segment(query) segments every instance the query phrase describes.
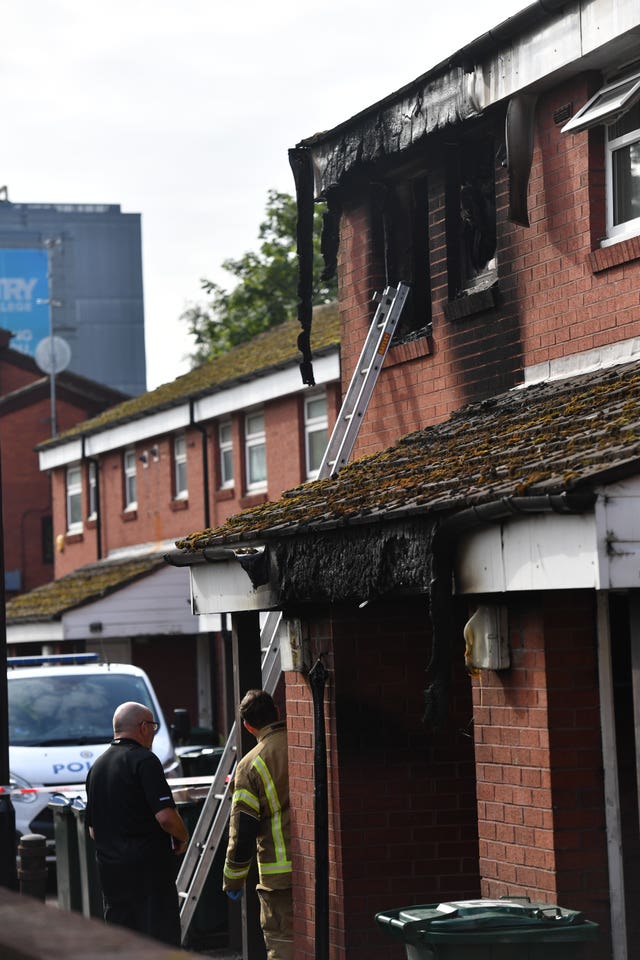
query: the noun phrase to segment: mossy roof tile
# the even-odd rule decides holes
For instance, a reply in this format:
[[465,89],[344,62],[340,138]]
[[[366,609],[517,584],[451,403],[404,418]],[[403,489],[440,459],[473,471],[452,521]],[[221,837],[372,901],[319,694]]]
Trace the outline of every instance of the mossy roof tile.
[[[40,445],[38,449],[46,449],[63,444],[75,437],[99,432],[125,422],[142,418],[186,401],[228,388],[238,382],[263,376],[274,370],[294,364],[301,359],[296,340],[301,328],[297,320],[290,320],[255,337],[251,340],[234,348],[225,354],[202,364],[172,381],[117,405],[90,419],[84,421]],[[340,327],[337,303],[314,307],[311,341],[312,353],[320,355],[340,344]]]
[[148,574],[165,565],[162,555],[155,554],[118,561],[105,561],[87,565],[67,575],[8,601],[6,607],[7,625],[59,619],[65,612],[101,598]]
[[231,517],[221,527],[192,533],[176,543],[179,549],[192,552],[220,544],[269,539],[328,527],[393,517],[409,513],[451,512],[506,497],[565,492],[599,480],[616,470],[640,471],[640,364],[633,363],[565,380],[530,386],[459,409],[446,422],[420,430],[401,439],[395,446],[347,465],[336,478],[311,482],[285,492],[278,501],[268,502]]

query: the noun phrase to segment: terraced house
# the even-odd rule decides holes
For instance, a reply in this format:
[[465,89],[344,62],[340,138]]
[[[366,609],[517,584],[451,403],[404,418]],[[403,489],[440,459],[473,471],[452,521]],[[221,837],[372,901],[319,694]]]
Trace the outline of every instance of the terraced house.
[[276,498],[286,488],[315,475],[339,401],[339,333],[335,306],[317,307],[313,343],[320,356],[315,389],[304,392],[298,371],[297,324],[292,320],[175,380],[116,406],[59,434],[39,447],[40,468],[51,475],[55,580],[8,603],[8,645],[12,653],[100,651],[113,660],[137,664],[148,671],[168,716],[175,707],[187,707],[193,723],[225,733],[227,724],[225,645],[229,640],[223,617],[195,618],[190,609],[188,572],[168,566],[162,558],[185,528],[217,525],[242,508]]
[[[412,298],[371,400],[352,462],[336,476],[294,488],[272,503],[259,504],[208,530],[184,526],[179,558],[190,566],[194,609],[205,615],[228,613],[254,622],[248,643],[259,655],[257,607],[282,611],[292,653],[284,660],[291,791],[296,956],[399,958],[405,950],[373,922],[377,911],[419,903],[509,895],[578,910],[600,925],[600,940],[587,946],[589,958],[627,960],[637,953],[639,884],[640,574],[640,10],[629,0],[544,1],[532,5],[380,102],[292,149],[302,224],[315,197],[327,200],[338,245],[324,245],[338,265],[343,388],[350,379],[370,321],[370,294],[388,283],[411,282]],[[249,576],[235,558],[250,551],[256,560]],[[223,597],[217,586],[222,579],[234,588]]]

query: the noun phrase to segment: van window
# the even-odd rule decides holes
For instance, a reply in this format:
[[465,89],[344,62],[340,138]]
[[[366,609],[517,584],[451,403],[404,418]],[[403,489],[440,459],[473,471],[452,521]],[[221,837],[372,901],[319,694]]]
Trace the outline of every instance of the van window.
[[156,712],[147,687],[142,677],[126,674],[106,673],[102,675],[68,675],[33,677],[9,677],[8,690],[9,720],[9,741],[12,746],[37,746],[110,742],[113,737],[112,720],[116,706],[127,701],[136,701]]

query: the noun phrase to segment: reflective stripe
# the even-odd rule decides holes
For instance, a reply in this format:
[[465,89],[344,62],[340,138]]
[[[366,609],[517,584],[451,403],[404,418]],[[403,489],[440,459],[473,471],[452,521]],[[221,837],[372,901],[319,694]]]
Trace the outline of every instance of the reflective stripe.
[[281,805],[277,790],[270,773],[262,757],[257,756],[252,765],[261,777],[271,812],[271,830],[276,860],[269,864],[259,862],[259,875],[291,872],[291,863],[287,858],[287,851],[282,830]]
[[247,790],[243,789],[238,789],[234,792],[233,799],[233,805],[239,803],[243,803],[259,814],[260,808],[259,798],[254,794]]
[[292,872],[292,865],[290,861],[285,861],[269,864],[259,863],[259,870],[260,876],[267,875],[290,873]]
[[223,872],[225,877],[232,880],[245,879],[249,872],[250,864],[245,867],[234,869],[227,863],[225,863]]

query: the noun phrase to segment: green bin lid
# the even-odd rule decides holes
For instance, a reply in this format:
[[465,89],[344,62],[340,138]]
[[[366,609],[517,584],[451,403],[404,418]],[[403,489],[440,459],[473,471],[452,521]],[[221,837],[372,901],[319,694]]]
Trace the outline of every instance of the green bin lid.
[[580,940],[593,938],[597,934],[598,926],[586,920],[581,912],[545,903],[532,903],[525,899],[478,900],[454,901],[408,907],[377,914],[376,921],[390,932],[403,937],[406,941],[415,942],[419,940],[457,942],[547,940]]

